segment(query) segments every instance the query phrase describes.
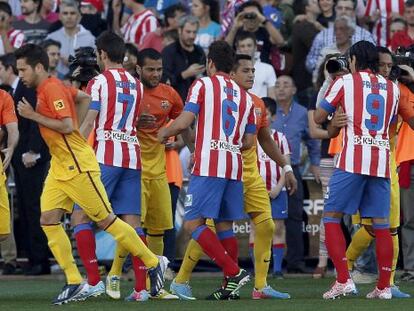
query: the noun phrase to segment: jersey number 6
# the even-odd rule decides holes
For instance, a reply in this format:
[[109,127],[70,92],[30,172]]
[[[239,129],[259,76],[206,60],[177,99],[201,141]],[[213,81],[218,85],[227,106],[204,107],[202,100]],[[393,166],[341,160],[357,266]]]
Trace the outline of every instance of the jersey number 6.
[[235,127],[236,121],[234,115],[233,117],[233,112],[237,112],[238,111],[238,107],[236,103],[230,100],[226,99],[222,101],[222,127],[225,134],[228,137],[232,135]]

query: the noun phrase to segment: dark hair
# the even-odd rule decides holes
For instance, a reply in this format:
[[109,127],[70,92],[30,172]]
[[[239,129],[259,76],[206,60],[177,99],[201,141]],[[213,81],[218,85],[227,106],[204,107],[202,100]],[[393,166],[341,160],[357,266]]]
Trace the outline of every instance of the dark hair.
[[0,63],[7,69],[11,67],[13,71],[13,72],[16,76],[18,73],[16,66],[16,58],[14,54],[13,53],[9,53],[1,56],[0,57]]
[[234,51],[230,45],[226,41],[222,40],[214,41],[210,46],[208,55],[208,59],[213,62],[217,70],[226,73],[230,73],[233,67],[235,57],[234,55]]
[[168,22],[168,18],[174,18],[176,14],[177,11],[180,11],[185,13],[187,12],[186,8],[183,4],[179,3],[167,7],[164,11],[164,23],[166,27],[170,26]]
[[257,45],[256,38],[256,37],[255,33],[242,30],[243,31],[239,31],[234,41],[236,46],[237,46],[238,42],[241,41],[248,39],[252,39],[255,45]]
[[132,55],[136,57],[138,57],[138,50],[136,46],[134,44],[130,43],[125,43],[125,52],[127,52]]
[[25,59],[27,64],[34,68],[37,64],[41,64],[44,68],[45,71],[48,71],[49,67],[49,58],[47,54],[44,49],[40,46],[35,44],[26,44],[21,47],[14,52],[16,59],[17,60],[21,59]]
[[152,48],[147,48],[140,51],[139,52],[137,58],[137,63],[140,67],[144,66],[145,60],[146,59],[157,60],[162,59],[162,55],[156,50]]
[[133,0],[133,2],[141,4],[144,4],[145,2],[145,0]]
[[370,42],[363,40],[353,44],[349,50],[349,56],[351,60],[354,55],[356,59],[356,69],[359,70],[369,69],[376,73],[378,72],[378,65],[379,61],[378,52],[376,46]]
[[272,116],[276,114],[277,107],[277,103],[276,102],[273,98],[269,97],[264,97],[260,98],[262,99],[265,105],[265,106],[270,112]]
[[167,31],[164,31],[162,34],[163,39],[164,38],[171,38],[175,41],[177,41],[179,37],[177,29],[171,29]]
[[8,2],[0,2],[0,11],[5,13],[9,15],[9,16],[13,16],[11,7]]
[[410,8],[414,6],[414,0],[407,0],[405,3],[405,8]]
[[382,46],[377,46],[376,48],[378,53],[387,54],[391,56],[393,56],[392,52],[387,48]]
[[210,16],[211,20],[217,23],[220,23],[220,9],[219,2],[216,0],[200,0],[203,4],[209,6],[210,8]]
[[112,31],[105,31],[100,34],[96,40],[96,47],[98,52],[102,51],[106,52],[110,61],[121,64],[123,63],[125,52],[125,44],[123,39]]
[[51,39],[47,39],[41,43],[41,47],[46,50],[47,50],[48,47],[53,46],[57,46],[60,50],[61,46],[61,43],[55,40]]
[[235,57],[233,66],[232,71],[235,72],[238,70],[241,64],[240,63],[241,60],[247,60],[252,61],[252,57],[250,55],[242,54],[236,54]]
[[395,23],[401,23],[405,25],[406,27],[407,25],[407,23],[403,18],[399,17],[395,17],[397,18],[393,18],[390,24]]
[[42,7],[43,1],[44,0],[32,0],[33,2],[38,4],[37,11],[36,9],[37,13],[40,13]]
[[263,16],[263,11],[262,7],[258,2],[251,0],[252,1],[248,1],[240,5],[238,9],[237,8],[237,12],[236,16],[242,12],[245,8],[250,7],[256,7]]

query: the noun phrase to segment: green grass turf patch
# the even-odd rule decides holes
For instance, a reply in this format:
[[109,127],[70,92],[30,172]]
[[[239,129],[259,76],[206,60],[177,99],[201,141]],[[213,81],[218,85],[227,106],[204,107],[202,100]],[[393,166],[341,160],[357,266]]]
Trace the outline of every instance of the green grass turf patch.
[[[220,278],[214,277],[195,277],[192,282],[193,294],[200,299],[196,301],[150,301],[142,303],[115,301],[105,296],[90,299],[84,302],[75,302],[62,306],[50,306],[51,299],[60,291],[63,281],[51,280],[0,280],[0,311],[28,310],[33,311],[42,310],[94,310],[98,311],[139,310],[192,310],[197,311],[206,310],[210,311],[217,310],[252,310],[256,311],[273,310],[345,310],[349,311],[362,310],[366,311],[371,310],[377,311],[384,310],[414,310],[414,298],[401,300],[395,299],[390,301],[370,300],[365,299],[365,295],[372,289],[374,285],[358,285],[360,294],[356,296],[343,298],[332,301],[324,301],[321,297],[322,293],[328,289],[333,280],[331,278],[319,280],[314,280],[310,278],[290,278],[282,280],[269,280],[269,284],[279,290],[289,292],[293,298],[285,301],[277,300],[266,300],[254,301],[250,299],[252,283],[244,287],[241,292],[242,299],[238,301],[206,301],[201,299],[211,293],[220,283]],[[134,283],[125,281],[122,284],[122,298],[130,293]],[[402,283],[400,288],[414,296],[414,283]]]

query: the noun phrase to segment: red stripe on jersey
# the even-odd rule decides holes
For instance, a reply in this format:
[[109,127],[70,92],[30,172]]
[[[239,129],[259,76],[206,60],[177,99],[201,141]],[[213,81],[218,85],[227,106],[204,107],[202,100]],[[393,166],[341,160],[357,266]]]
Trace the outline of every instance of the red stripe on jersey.
[[[232,153],[228,152],[226,154],[226,172],[225,174],[226,178],[227,178],[231,179],[232,169],[233,171],[233,166]],[[224,78],[226,86],[228,90],[233,89],[233,85],[226,77]],[[233,92],[226,92],[226,96],[229,101],[233,101]],[[233,114],[232,110],[228,111],[229,114]],[[230,108],[228,107],[227,109],[229,110]],[[239,119],[239,124],[240,122],[240,117]],[[226,137],[227,139],[228,142],[228,137]],[[224,123],[223,126],[225,126]],[[233,144],[235,143],[233,142],[232,142]]]
[[[370,171],[370,175],[373,176],[377,175],[379,158],[379,148],[376,146],[372,146],[370,147],[371,151]],[[376,76],[370,75],[370,79],[371,85],[372,86],[378,84],[378,79]],[[380,122],[380,120],[378,120],[378,116],[375,116],[371,115],[371,122],[376,123]],[[371,90],[372,94],[379,94],[379,89],[378,87],[374,88],[371,87]],[[374,131],[370,130],[369,133],[373,138],[377,135],[377,131]],[[373,105],[376,103],[374,101]],[[379,105],[379,103],[376,104]]]
[[266,163],[265,161],[266,178],[266,189],[269,191],[271,191],[272,186],[272,182],[271,165],[270,161],[267,161]]
[[[129,147],[127,143],[123,142],[121,143],[122,153],[122,167],[129,167],[130,159],[129,151]],[[119,76],[120,76],[123,87],[123,94],[130,94],[130,90],[129,87],[124,87],[129,84],[128,83],[128,79],[125,74],[125,70],[118,70]],[[122,103],[122,115],[123,117],[126,113],[128,108],[128,104],[126,101]],[[125,132],[125,128],[121,129],[122,132]],[[139,85],[136,86],[139,87]],[[137,108],[136,111],[138,110]]]
[[[117,101],[117,94],[114,92],[108,92],[108,104],[107,119],[104,125],[104,129],[112,129],[115,113],[115,108]],[[105,163],[113,163],[114,159],[114,142],[108,139],[105,143],[105,152],[104,159]],[[116,90],[116,86],[115,79],[109,71],[103,73],[106,80],[108,90]]]
[[[391,81],[387,80],[387,102],[388,106],[392,103],[393,103],[394,93],[394,89],[393,85]],[[392,119],[392,118],[391,114],[394,112],[392,108],[394,106],[391,104],[391,109],[387,109],[386,115],[384,123],[384,126],[388,126],[388,125]],[[386,166],[385,176],[390,176],[390,164]],[[388,131],[384,131],[382,138],[385,139],[389,138],[389,134]],[[389,160],[390,155],[388,151],[386,154],[386,163],[390,163],[390,158]],[[385,122],[389,122],[387,123],[385,125]]]
[[[212,89],[215,90],[214,94],[213,105],[213,109],[214,113],[213,117],[212,136],[212,140],[220,140],[221,123],[222,115],[221,108],[222,104],[220,100],[221,100],[221,92],[222,92],[219,80],[216,75],[211,78],[212,85]],[[218,160],[219,150],[211,150],[210,155],[209,176],[216,176],[218,171]]]
[[[197,103],[198,104],[200,108],[198,116],[198,123],[196,132],[195,145],[199,146],[195,150],[194,158],[195,160],[193,171],[194,174],[199,175],[201,170],[201,161],[197,161],[197,159],[201,159],[202,148],[204,137],[205,117],[205,105],[200,105],[200,103],[202,103],[204,99],[204,92],[201,91],[202,88],[205,88],[204,82],[202,80],[198,80],[198,82],[202,83],[201,89],[200,90],[198,94]],[[192,88],[194,88],[195,84],[193,84],[188,94],[192,94]]]
[[[361,103],[361,104],[354,105],[354,119],[353,117],[354,125],[354,135],[362,135],[362,130],[363,114],[364,108],[361,102],[361,100],[363,97],[363,82],[360,74],[353,74],[354,103]],[[354,150],[354,157],[353,161],[354,165],[354,172],[361,172],[362,162],[362,145],[355,145]]]

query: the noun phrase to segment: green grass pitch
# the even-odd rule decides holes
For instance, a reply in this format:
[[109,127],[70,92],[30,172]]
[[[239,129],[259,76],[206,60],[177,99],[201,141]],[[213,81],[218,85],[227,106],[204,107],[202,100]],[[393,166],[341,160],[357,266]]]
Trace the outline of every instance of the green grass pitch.
[[[63,284],[60,280],[16,280],[0,278],[0,311],[27,310],[31,311],[44,310],[86,310],[103,311],[140,310],[188,310],[197,311],[206,310],[210,311],[217,310],[221,311],[230,310],[251,310],[256,311],[273,310],[296,310],[301,311],[310,310],[314,311],[325,310],[344,310],[351,311],[362,310],[366,311],[395,310],[401,311],[408,310],[414,310],[414,299],[383,301],[378,300],[372,301],[364,298],[366,293],[372,289],[374,285],[358,285],[360,292],[359,296],[346,297],[332,301],[324,301],[321,297],[322,293],[328,289],[333,280],[332,278],[317,280],[309,278],[289,278],[282,280],[269,280],[269,284],[280,290],[291,293],[292,299],[284,301],[278,300],[268,300],[254,301],[249,298],[251,293],[252,282],[245,286],[241,292],[242,299],[238,301],[207,301],[200,299],[196,301],[151,301],[139,303],[110,300],[106,295],[81,302],[75,302],[62,306],[51,306],[50,301],[59,291]],[[196,297],[203,298],[220,284],[220,277],[194,277],[192,281],[193,292]],[[122,286],[122,296],[128,295],[133,285],[132,282],[123,281]],[[402,283],[401,288],[414,296],[414,283]]]

